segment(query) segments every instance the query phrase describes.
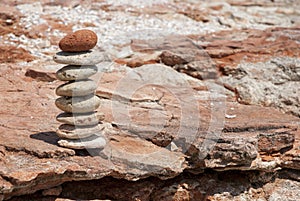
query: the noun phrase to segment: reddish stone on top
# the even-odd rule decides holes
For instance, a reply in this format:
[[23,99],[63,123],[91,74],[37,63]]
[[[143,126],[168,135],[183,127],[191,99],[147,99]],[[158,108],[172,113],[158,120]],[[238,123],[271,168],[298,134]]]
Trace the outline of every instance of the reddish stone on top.
[[69,52],[77,52],[86,51],[91,49],[95,47],[97,43],[97,34],[90,30],[79,30],[75,32],[67,35],[62,39],[61,39],[59,43],[59,47],[62,51]]

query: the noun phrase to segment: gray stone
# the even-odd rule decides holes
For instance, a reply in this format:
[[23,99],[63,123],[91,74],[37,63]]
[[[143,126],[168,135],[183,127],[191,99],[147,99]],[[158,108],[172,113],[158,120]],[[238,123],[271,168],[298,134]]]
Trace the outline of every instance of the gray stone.
[[86,79],[93,75],[97,73],[97,68],[95,65],[81,66],[71,65],[67,65],[56,72],[56,75],[57,79],[64,81],[78,80],[85,79]]
[[64,139],[58,141],[58,144],[63,147],[74,149],[87,149],[100,148],[104,148],[107,142],[106,141],[104,137],[96,136],[93,136],[83,139],[72,140]]
[[258,105],[271,106],[279,108],[283,111],[294,115],[300,117],[300,92],[299,88],[300,76],[300,59],[296,58],[278,57],[279,58],[274,58],[266,62],[252,63],[241,63],[238,67],[238,71],[234,74],[222,78],[222,81],[236,91],[240,102],[247,104],[254,104]]
[[59,114],[56,118],[59,122],[71,125],[84,126],[95,125],[104,120],[104,116],[105,117],[103,113],[95,112],[91,113],[78,114],[70,113],[63,113]]
[[95,134],[100,133],[101,133],[101,128],[96,125],[92,126],[85,126],[83,127],[71,125],[65,124],[61,124],[63,125],[60,125],[56,132],[57,136],[61,137],[59,138],[74,139],[79,139],[89,137]]
[[56,90],[56,94],[59,96],[83,96],[87,95],[92,94],[94,93],[97,87],[95,81],[88,79],[86,80],[71,81],[69,82],[59,86]]
[[86,113],[91,112],[97,109],[100,105],[100,98],[94,95],[87,95],[89,96],[75,97],[61,97],[57,99],[56,99],[55,103],[58,108],[66,112],[71,113]]
[[78,52],[74,53],[68,52],[60,52],[56,53],[53,57],[53,60],[58,63],[64,64],[77,65],[94,65],[104,61],[110,61],[108,57],[105,53],[97,51],[87,51],[85,52]]

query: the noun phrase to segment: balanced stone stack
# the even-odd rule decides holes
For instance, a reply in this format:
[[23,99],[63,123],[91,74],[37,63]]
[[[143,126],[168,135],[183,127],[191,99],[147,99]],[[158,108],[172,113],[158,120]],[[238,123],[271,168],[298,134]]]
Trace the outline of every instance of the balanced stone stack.
[[62,123],[57,130],[57,135],[61,138],[58,142],[60,146],[76,149],[93,148],[102,148],[106,145],[106,141],[102,133],[101,126],[98,126],[103,119],[104,116],[94,111],[100,106],[100,99],[94,94],[97,86],[95,81],[88,78],[97,73],[97,64],[105,60],[105,56],[100,52],[91,50],[97,45],[97,35],[93,32],[89,30],[80,30],[64,37],[59,43],[59,47],[62,51],[55,54],[53,58],[55,62],[62,64],[69,64],[56,72],[56,77],[62,81],[66,81],[66,83],[61,85],[56,89],[56,93],[59,97],[55,102],[56,106],[64,112],[57,116],[57,120]]

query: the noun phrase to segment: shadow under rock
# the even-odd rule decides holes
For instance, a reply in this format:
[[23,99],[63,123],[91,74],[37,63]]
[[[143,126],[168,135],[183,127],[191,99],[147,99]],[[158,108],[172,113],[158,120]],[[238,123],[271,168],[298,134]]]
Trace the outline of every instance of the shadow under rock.
[[30,135],[30,138],[43,141],[50,144],[55,145],[59,146],[58,145],[57,140],[58,142],[59,138],[56,134],[56,132],[52,131],[49,131],[45,132],[41,132],[33,134]]
[[[101,156],[104,154],[101,154],[101,150],[103,149],[94,148],[92,149],[83,149],[75,150],[75,155],[78,156]],[[105,158],[104,155],[103,158]]]
[[[45,132],[41,132],[33,134],[30,135],[30,138],[43,141],[50,144],[60,147],[58,143],[57,143],[60,138],[56,135],[56,132],[52,131],[49,131]],[[79,150],[75,150],[75,155],[80,156],[98,156],[100,155],[101,149],[100,149],[94,148],[96,149],[87,149],[89,150],[83,149]]]

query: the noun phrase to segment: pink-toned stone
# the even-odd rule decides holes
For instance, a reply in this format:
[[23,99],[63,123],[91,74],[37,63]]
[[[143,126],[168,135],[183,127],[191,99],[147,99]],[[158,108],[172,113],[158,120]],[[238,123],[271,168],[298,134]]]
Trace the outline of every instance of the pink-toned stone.
[[67,35],[62,39],[59,42],[59,47],[62,51],[69,52],[76,52],[87,51],[95,47],[97,43],[97,34],[94,32],[90,30],[79,30]]

